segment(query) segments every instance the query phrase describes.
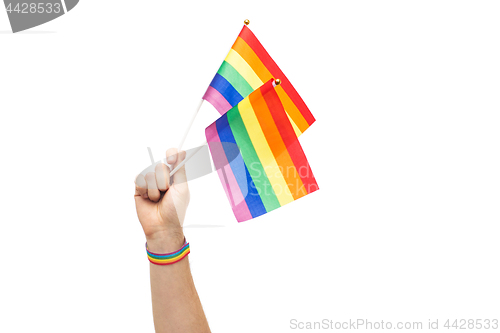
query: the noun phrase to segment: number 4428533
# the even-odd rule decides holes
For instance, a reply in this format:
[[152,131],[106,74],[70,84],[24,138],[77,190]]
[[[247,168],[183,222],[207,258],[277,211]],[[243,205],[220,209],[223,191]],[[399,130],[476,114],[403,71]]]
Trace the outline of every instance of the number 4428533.
[[463,319],[456,319],[452,321],[448,319],[443,326],[448,329],[499,329],[498,319],[467,319],[469,320]]
[[45,13],[56,13],[56,14],[60,13],[62,9],[60,3],[18,3],[14,6],[9,2],[6,9],[8,13],[13,13],[11,12],[18,13],[26,14]]

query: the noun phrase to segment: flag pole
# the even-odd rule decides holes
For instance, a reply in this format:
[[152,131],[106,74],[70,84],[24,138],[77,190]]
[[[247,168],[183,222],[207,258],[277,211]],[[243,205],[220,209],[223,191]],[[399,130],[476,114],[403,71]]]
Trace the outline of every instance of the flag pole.
[[194,122],[203,103],[204,99],[201,99],[195,112],[192,117],[190,122],[186,130],[180,143],[178,147],[178,151],[181,151],[183,145],[192,126]]
[[207,141],[204,142],[204,143],[194,150],[192,154],[188,157],[187,157],[172,170],[170,174],[171,177],[183,166],[196,154],[207,144]]
[[155,161],[153,157],[152,151],[150,147],[147,147],[149,154],[152,166],[154,163],[155,165]]

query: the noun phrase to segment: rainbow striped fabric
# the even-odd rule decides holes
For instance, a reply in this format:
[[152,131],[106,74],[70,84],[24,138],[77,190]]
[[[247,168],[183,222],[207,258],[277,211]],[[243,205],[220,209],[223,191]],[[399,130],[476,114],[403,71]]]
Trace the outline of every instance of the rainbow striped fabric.
[[151,252],[150,253],[149,249],[146,242],[147,255],[150,262],[157,265],[168,265],[173,264],[181,260],[187,256],[190,252],[190,244],[185,241],[183,246],[180,250],[173,252],[165,254],[159,254]]
[[319,188],[300,144],[279,97],[278,89],[273,84],[273,80],[269,80],[208,127],[205,132],[214,163],[233,210],[238,222],[249,220],[273,210],[315,191]]
[[245,25],[239,35],[204,95],[203,99],[211,103],[221,114],[225,113],[266,82],[272,78],[280,79],[282,83],[275,89],[286,111],[296,135],[300,136],[315,120],[307,106],[292,85],[249,28]]

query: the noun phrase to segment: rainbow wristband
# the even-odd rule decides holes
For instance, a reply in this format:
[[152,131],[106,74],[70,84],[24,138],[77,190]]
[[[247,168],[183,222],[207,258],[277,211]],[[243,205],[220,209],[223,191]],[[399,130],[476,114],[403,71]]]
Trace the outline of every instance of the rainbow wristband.
[[156,265],[168,265],[176,263],[184,258],[190,253],[190,249],[189,244],[185,240],[183,247],[179,250],[175,252],[164,254],[160,254],[154,253],[149,251],[147,244],[146,245],[147,255],[150,262]]

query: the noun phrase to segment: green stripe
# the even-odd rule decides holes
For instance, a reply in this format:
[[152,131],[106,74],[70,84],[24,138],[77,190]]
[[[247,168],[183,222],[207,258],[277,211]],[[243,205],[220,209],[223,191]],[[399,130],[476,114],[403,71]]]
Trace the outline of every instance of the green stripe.
[[239,73],[232,65],[225,61],[224,61],[217,73],[225,78],[243,97],[243,98],[247,96],[254,91],[248,83]]
[[227,116],[229,124],[244,161],[260,196],[265,208],[268,212],[281,206],[273,190],[269,180],[257,154],[251,141],[238,109],[237,105],[229,112],[227,112]]

